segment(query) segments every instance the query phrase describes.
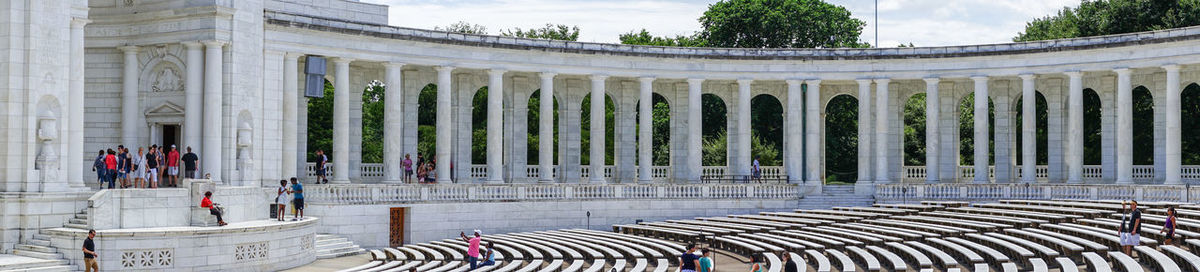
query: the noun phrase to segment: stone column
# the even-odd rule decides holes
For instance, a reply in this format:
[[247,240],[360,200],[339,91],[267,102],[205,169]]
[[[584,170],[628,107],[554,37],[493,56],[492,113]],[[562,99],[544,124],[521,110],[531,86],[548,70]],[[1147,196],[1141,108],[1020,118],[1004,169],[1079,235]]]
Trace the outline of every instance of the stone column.
[[1036,158],[1037,153],[1036,144],[1036,117],[1035,112],[1036,106],[1035,75],[1031,74],[1022,74],[1018,76],[1022,79],[1022,157],[1022,162],[1021,166],[1022,176],[1021,181],[1024,183],[1033,183],[1036,181],[1035,166],[1037,165]]
[[554,151],[553,139],[554,113],[554,81],[555,73],[544,72],[539,74],[541,81],[541,86],[539,96],[539,152],[540,176],[538,181],[544,183],[549,183],[554,181],[553,173],[554,169],[553,157]]
[[686,80],[688,85],[687,106],[687,115],[688,135],[686,138],[686,149],[687,159],[686,163],[688,171],[682,177],[684,180],[695,183],[700,182],[702,149],[701,151],[702,133],[701,100],[703,79],[699,78],[690,78]]
[[887,155],[888,145],[890,118],[888,101],[889,95],[889,88],[890,79],[875,79],[876,89],[876,134],[875,139],[876,169],[875,173],[876,179],[876,183],[884,184],[891,183],[890,178],[889,159]]
[[973,181],[976,183],[985,183],[989,182],[988,169],[990,164],[988,155],[989,147],[989,137],[990,133],[988,125],[989,102],[988,83],[988,77],[984,76],[972,76],[971,78],[974,82],[974,89],[975,93],[974,102],[974,168],[976,173]]
[[384,138],[384,155],[383,159],[384,169],[384,183],[402,183],[403,170],[401,164],[403,157],[403,106],[404,102],[402,70],[404,63],[388,62],[385,65]]
[[590,75],[591,85],[590,126],[589,130],[590,140],[590,171],[589,182],[594,183],[605,183],[606,179],[603,171],[606,164],[606,119],[605,80],[609,77],[604,75]]
[[[204,95],[203,101],[204,105],[203,142],[203,151],[199,156],[201,160],[202,173],[211,174],[214,182],[219,184],[223,178],[222,163],[223,116],[222,112],[223,100],[223,47],[227,42],[216,40],[203,41],[205,48]],[[204,174],[196,174],[202,177]]]
[[281,173],[283,178],[297,177],[297,160],[299,156],[298,148],[299,142],[297,138],[298,131],[297,127],[298,123],[298,104],[300,100],[299,96],[298,81],[299,71],[298,60],[301,54],[295,53],[286,53],[284,60],[283,79],[282,126],[282,144]]
[[487,174],[486,183],[491,183],[496,184],[504,182],[503,175],[503,117],[503,76],[506,71],[498,69],[488,70],[489,80],[487,99],[488,110],[487,111],[486,142],[487,158],[486,156],[487,170]]
[[81,188],[85,187],[83,178],[84,160],[84,145],[85,116],[84,85],[85,81],[84,72],[84,35],[84,26],[91,21],[83,18],[72,18],[71,26],[70,57],[69,70],[70,74],[69,91],[67,107],[69,107],[68,114],[69,126],[67,130],[67,144],[66,159],[67,182],[69,187]]
[[858,145],[857,152],[858,163],[857,180],[856,185],[869,185],[873,183],[873,177],[871,164],[873,139],[873,126],[871,126],[872,115],[871,106],[871,79],[857,79],[859,104],[858,102]]
[[1117,101],[1116,105],[1117,113],[1117,124],[1116,141],[1115,145],[1117,149],[1117,178],[1116,183],[1121,184],[1129,184],[1133,182],[1132,177],[1132,101],[1131,70],[1127,68],[1119,68],[1114,70],[1117,74]]
[[638,137],[638,183],[650,183],[652,180],[652,170],[653,164],[652,160],[653,142],[653,137],[652,133],[653,127],[652,123],[653,107],[653,83],[656,78],[650,77],[641,77],[639,80],[639,94]]
[[738,79],[737,106],[736,119],[735,126],[729,128],[729,136],[734,151],[728,164],[729,167],[728,172],[735,175],[751,175],[750,167],[752,163],[751,146],[751,89],[752,79]]
[[350,128],[350,94],[349,85],[350,64],[353,59],[345,58],[334,58],[334,88],[333,135],[332,148],[333,178],[330,182],[337,183],[349,183],[349,179],[350,142],[349,136]]
[[[195,152],[201,152],[203,138],[202,137],[204,97],[203,81],[204,73],[204,44],[192,41],[183,43],[186,48],[186,60],[185,101],[185,120],[183,125],[184,143],[184,151],[180,152],[186,152],[186,147],[192,147]],[[202,174],[197,174],[198,177],[202,177]]]
[[1083,183],[1083,94],[1082,73],[1077,71],[1073,71],[1064,73],[1069,77],[1068,118],[1068,125],[1067,129],[1068,133],[1066,141],[1068,172],[1068,183],[1076,184]]
[[806,167],[807,173],[805,178],[807,186],[818,186],[823,184],[823,175],[821,167],[821,149],[820,145],[821,141],[820,128],[822,124],[820,110],[820,86],[821,80],[806,80],[807,88],[805,95],[806,127],[805,139],[806,143]]
[[1165,184],[1172,185],[1181,184],[1181,113],[1180,66],[1172,64],[1163,66],[1166,72],[1166,78],[1165,137]]
[[787,80],[787,103],[785,107],[785,151],[787,155],[785,161],[786,171],[789,183],[799,183],[803,182],[804,170],[803,157],[803,120],[804,98],[802,80]]
[[137,55],[140,49],[136,46],[126,46],[118,48],[124,52],[122,102],[122,137],[121,144],[128,146],[140,146],[137,139],[138,133],[138,114],[140,113],[139,106],[138,92],[139,78],[139,61]]
[[437,80],[437,86],[436,109],[437,114],[435,124],[436,141],[435,146],[435,156],[434,160],[438,162],[436,166],[436,182],[444,184],[451,182],[451,170],[449,166],[452,149],[452,125],[451,118],[452,113],[451,102],[453,94],[452,83],[452,73],[455,67],[447,66],[439,66],[434,68],[438,71]]
[[923,78],[926,85],[926,129],[925,133],[926,163],[926,183],[938,183],[942,180],[940,178],[939,165],[940,161],[939,151],[941,146],[939,136],[940,105],[940,93],[939,88],[940,78]]

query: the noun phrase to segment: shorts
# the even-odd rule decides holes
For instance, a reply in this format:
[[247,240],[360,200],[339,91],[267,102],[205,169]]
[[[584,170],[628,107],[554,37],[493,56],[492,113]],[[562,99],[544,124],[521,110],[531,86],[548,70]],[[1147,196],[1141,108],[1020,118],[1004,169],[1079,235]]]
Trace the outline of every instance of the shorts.
[[139,179],[143,178],[144,174],[143,171],[133,171],[128,174],[129,179],[130,178],[135,179]]
[[127,173],[122,171],[118,171],[116,175],[116,177],[122,179],[126,178],[127,174]]
[[167,168],[167,174],[171,176],[178,176],[178,167],[176,166],[172,166]]
[[316,171],[316,175],[319,176],[323,176],[327,175],[324,173],[326,172],[324,168],[325,167],[318,167]]
[[185,170],[185,178],[196,178],[195,175],[196,170]]
[[1136,246],[1140,245],[1140,234],[1136,233],[1121,233],[1120,241],[1120,245],[1125,246]]
[[293,204],[296,210],[303,210],[304,208],[304,199],[302,198],[298,198],[293,200]]
[[405,170],[405,176],[412,176],[413,174],[413,172],[410,168],[409,170]]
[[147,180],[153,182],[157,182],[158,180],[158,173],[157,169],[153,168],[149,168],[147,172]]
[[277,198],[275,203],[281,205],[286,205],[288,201],[286,196],[281,196],[283,197],[277,197]]

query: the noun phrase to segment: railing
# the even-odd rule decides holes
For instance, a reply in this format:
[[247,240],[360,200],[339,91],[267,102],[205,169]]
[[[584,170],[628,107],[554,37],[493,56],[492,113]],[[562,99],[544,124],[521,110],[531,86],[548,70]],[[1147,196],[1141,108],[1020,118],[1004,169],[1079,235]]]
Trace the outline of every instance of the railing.
[[701,176],[723,176],[727,174],[727,166],[701,166]]
[[360,164],[360,173],[363,178],[369,178],[382,179],[384,175],[384,164],[369,163]]
[[1003,199],[1130,199],[1149,201],[1162,201],[1189,202],[1194,199],[1200,199],[1200,188],[1182,185],[1080,185],[1054,184],[978,184],[959,183],[955,184],[892,184],[876,185],[875,200],[883,202],[933,200],[978,201],[989,201]]
[[1153,165],[1132,165],[1132,175],[1133,179],[1153,179],[1155,176],[1155,169]]
[[[603,167],[603,174],[605,178],[613,178],[615,173],[616,167],[612,165],[607,165]],[[591,167],[588,165],[583,165],[580,169],[581,178],[590,178],[591,174]]]
[[1099,180],[1103,178],[1103,170],[1102,166],[1098,165],[1083,165],[1083,179],[1090,179]]
[[655,180],[661,179],[665,180],[666,179],[670,179],[673,175],[671,166],[651,166],[651,173],[652,179],[657,179]]
[[[1047,165],[1035,165],[1034,174],[1035,180],[1040,181],[1049,181],[1049,171]],[[1020,180],[1024,178],[1024,173],[1022,165],[1017,165],[1014,167],[1016,174],[1016,179]]]
[[927,177],[926,166],[903,166],[902,169],[903,176],[901,178],[903,183],[917,183],[924,182]]
[[[541,169],[540,165],[526,165],[526,177],[531,178],[541,178]],[[552,165],[550,169],[552,172],[550,177],[555,178],[559,176],[558,171],[559,167],[556,165]]]
[[469,170],[469,177],[473,179],[482,179],[487,178],[488,173],[487,165],[480,165],[476,164],[471,166]]
[[374,184],[351,184],[349,185],[309,185],[306,189],[306,197],[310,203],[331,204],[376,204],[413,202],[514,201],[545,200],[590,200],[613,199],[797,199],[801,197],[802,192],[797,185],[783,184],[659,184],[637,185],[537,184],[476,185],[396,185]]
[[[961,165],[958,167],[959,177],[965,179],[973,179],[975,176],[975,171],[974,166],[968,165]],[[988,176],[989,180],[994,179],[995,177],[995,165],[988,165]]]
[[1185,180],[1200,180],[1200,165],[1185,165],[1181,167],[1181,178]]

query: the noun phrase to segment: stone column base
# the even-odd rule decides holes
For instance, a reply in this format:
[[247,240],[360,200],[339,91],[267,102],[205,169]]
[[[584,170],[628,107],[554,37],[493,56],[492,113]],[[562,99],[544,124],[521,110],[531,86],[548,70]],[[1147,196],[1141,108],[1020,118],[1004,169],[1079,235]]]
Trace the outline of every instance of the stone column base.
[[854,195],[873,195],[875,192],[875,183],[863,183],[862,182],[854,184]]

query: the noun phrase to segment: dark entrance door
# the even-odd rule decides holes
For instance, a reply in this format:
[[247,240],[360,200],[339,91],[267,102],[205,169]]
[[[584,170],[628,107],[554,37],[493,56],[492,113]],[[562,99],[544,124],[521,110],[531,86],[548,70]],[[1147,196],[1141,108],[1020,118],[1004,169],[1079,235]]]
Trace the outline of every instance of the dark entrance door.
[[168,151],[171,145],[177,145],[179,140],[179,133],[180,127],[176,124],[163,124],[162,127],[162,135],[161,144],[164,148],[164,154]]

